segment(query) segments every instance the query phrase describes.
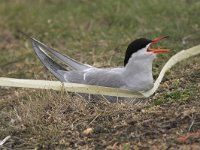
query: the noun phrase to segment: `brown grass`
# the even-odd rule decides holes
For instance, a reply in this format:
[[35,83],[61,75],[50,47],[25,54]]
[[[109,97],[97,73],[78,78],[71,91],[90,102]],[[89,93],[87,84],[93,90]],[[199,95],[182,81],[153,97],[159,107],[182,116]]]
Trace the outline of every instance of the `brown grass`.
[[[86,149],[98,147],[101,148],[115,149],[117,148],[122,149],[126,146],[130,148],[145,148],[153,146],[157,148],[177,147],[183,147],[180,145],[194,144],[199,142],[199,137],[192,139],[188,139],[183,142],[177,139],[188,132],[192,132],[199,131],[200,113],[199,109],[200,105],[198,100],[191,101],[185,103],[181,102],[177,103],[165,104],[159,106],[139,105],[133,105],[129,103],[117,104],[109,104],[104,101],[92,101],[88,102],[76,96],[72,97],[66,93],[50,91],[26,90],[14,90],[9,89],[10,93],[5,94],[2,98],[0,105],[2,109],[1,114],[1,137],[7,136],[8,134],[12,136],[11,140],[5,144],[6,147],[25,148],[52,148],[50,149],[68,147],[81,149],[86,148]],[[90,134],[84,134],[84,129],[92,128],[94,131]],[[156,143],[162,143],[161,145],[157,145]]]

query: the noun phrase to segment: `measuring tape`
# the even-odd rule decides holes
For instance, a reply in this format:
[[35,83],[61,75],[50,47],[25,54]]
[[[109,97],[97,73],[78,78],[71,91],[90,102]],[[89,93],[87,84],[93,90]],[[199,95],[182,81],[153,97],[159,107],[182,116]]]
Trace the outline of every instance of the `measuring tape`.
[[167,62],[162,69],[159,75],[154,84],[153,88],[147,91],[130,91],[125,89],[115,88],[106,87],[91,85],[80,84],[72,83],[62,83],[59,81],[38,80],[26,79],[16,79],[12,78],[0,77],[0,86],[5,87],[17,87],[24,88],[45,89],[50,89],[60,91],[60,90],[64,90],[70,92],[83,93],[92,94],[103,95],[121,97],[128,97],[137,98],[148,97],[155,93],[155,92],[158,88],[166,72],[172,67],[179,62],[186,59],[196,55],[200,54],[200,45],[193,47],[186,50],[183,50],[172,56]]

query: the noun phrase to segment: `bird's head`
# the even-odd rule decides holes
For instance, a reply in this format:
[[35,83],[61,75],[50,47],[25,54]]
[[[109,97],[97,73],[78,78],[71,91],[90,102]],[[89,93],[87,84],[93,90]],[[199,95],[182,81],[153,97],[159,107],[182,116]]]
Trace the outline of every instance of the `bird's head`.
[[149,58],[155,58],[156,54],[165,52],[169,52],[169,50],[167,49],[152,49],[151,46],[155,44],[161,40],[166,38],[169,36],[163,36],[165,37],[160,37],[156,38],[153,40],[151,40],[143,38],[137,39],[129,44],[127,49],[126,52],[124,61],[124,65],[125,67],[131,57],[134,55],[138,58],[148,59]]

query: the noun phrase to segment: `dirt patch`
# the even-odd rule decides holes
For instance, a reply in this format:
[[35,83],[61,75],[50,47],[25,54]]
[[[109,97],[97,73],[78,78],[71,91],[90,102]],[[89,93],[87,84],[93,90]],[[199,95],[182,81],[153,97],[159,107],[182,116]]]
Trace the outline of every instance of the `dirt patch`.
[[[40,92],[36,90],[28,90],[24,91],[18,90],[4,90],[4,95],[1,95],[1,133],[0,137],[2,139],[8,135],[12,135],[11,139],[3,146],[9,148],[33,148],[46,149],[65,148],[69,147],[79,149],[88,149],[92,148],[97,149],[121,149],[152,148],[158,149],[177,148],[186,148],[193,144],[194,149],[198,146],[200,137],[199,133],[200,131],[200,109],[199,95],[196,96],[196,100],[185,102],[168,103],[157,106],[143,105],[133,105],[129,103],[119,104],[109,104],[103,101],[93,101],[87,102],[81,98],[75,97],[73,98],[65,93],[44,91]],[[85,135],[85,130],[89,130],[91,131]]]

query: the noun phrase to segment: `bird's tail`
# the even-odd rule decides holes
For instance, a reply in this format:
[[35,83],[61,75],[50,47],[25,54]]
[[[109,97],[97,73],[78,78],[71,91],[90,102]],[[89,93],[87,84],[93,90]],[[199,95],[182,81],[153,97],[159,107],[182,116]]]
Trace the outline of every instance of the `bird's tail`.
[[32,40],[32,45],[36,54],[39,58],[40,60],[49,71],[57,78],[62,82],[65,82],[66,81],[64,77],[64,71],[66,71],[66,69],[57,63],[53,60],[52,59],[48,54],[44,52],[42,48],[33,41]]
[[70,67],[70,68],[74,70],[78,70],[83,71],[83,70],[91,68],[92,66],[85,64],[83,64],[73,59],[68,56],[60,54],[60,53],[53,49],[47,46],[41,42],[37,40],[34,38],[29,37],[30,40],[43,49],[43,50],[48,52],[54,57],[65,64],[66,65]]
[[[36,39],[31,37],[25,33],[19,30],[19,32],[29,39],[31,42],[33,46],[34,50],[41,61],[49,71],[53,74],[61,81],[65,81],[64,77],[64,73],[66,70],[66,69],[54,61],[52,58],[53,57],[62,62],[69,67],[74,70],[79,70],[81,71],[92,67],[92,66],[78,62],[75,60],[67,56],[61,54],[55,50],[47,46],[41,42],[37,40]],[[49,55],[50,53],[52,57],[50,57],[47,53],[48,51]]]

